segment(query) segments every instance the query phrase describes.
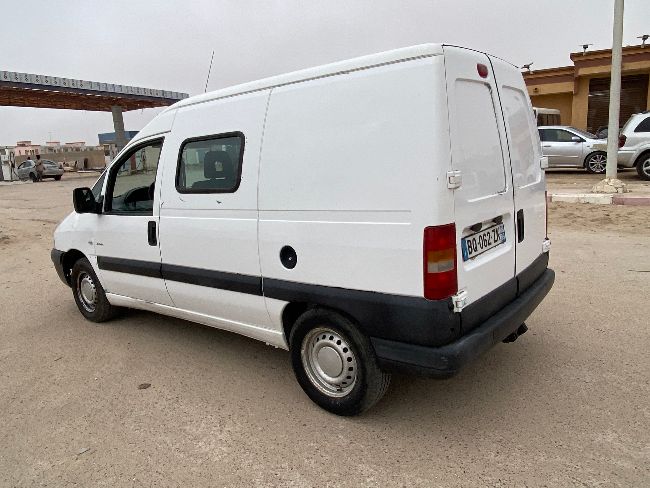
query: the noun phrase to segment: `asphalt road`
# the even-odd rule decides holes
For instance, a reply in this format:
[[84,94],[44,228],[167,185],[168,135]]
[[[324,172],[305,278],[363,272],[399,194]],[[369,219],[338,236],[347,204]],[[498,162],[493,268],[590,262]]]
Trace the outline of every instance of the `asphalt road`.
[[438,381],[395,375],[387,396],[369,412],[357,418],[337,418],[312,404],[294,380],[287,353],[238,335],[136,310],[102,326],[88,323],[77,311],[70,291],[59,281],[49,259],[54,226],[71,208],[71,189],[93,181],[66,177],[61,181],[0,187],[0,486],[319,486],[488,486],[492,487],[527,486],[650,486],[650,340],[648,312],[650,281],[650,208],[553,204],[550,217],[551,265],[558,273],[554,289],[528,321],[530,331],[515,343],[498,345],[452,380]]

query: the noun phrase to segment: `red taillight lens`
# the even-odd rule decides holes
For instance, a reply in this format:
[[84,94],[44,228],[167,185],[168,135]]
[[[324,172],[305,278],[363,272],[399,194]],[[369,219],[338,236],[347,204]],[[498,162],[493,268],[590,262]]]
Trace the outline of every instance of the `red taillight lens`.
[[623,147],[626,141],[626,136],[622,134],[620,136],[619,134],[618,145],[619,148]]
[[449,297],[458,291],[456,262],[456,233],[455,224],[447,224],[442,226],[428,227],[424,229],[423,249],[424,297],[428,299],[443,299]]
[[485,78],[487,78],[488,74],[488,69],[486,65],[482,64],[478,63],[480,64],[477,64],[477,71],[480,77]]

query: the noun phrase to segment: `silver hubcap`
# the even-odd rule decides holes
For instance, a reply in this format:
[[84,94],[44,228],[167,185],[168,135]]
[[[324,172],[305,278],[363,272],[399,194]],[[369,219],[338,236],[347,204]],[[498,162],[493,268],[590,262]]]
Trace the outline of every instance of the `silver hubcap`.
[[589,167],[595,172],[602,172],[606,170],[606,156],[601,154],[596,154],[590,158],[589,163]]
[[95,285],[92,278],[89,274],[83,272],[78,275],[77,286],[78,296],[83,307],[89,312],[94,312],[96,305],[97,294]]
[[333,330],[321,326],[309,332],[303,340],[301,348],[302,364],[312,384],[320,391],[328,396],[340,398],[348,394],[353,388],[356,382],[357,372],[356,358],[349,345],[343,337]]

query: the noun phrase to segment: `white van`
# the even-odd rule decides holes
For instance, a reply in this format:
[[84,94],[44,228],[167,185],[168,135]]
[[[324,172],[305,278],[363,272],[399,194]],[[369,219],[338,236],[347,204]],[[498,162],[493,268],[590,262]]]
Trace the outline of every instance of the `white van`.
[[516,67],[480,52],[446,45],[419,45],[283,75],[186,99],[164,110],[129,143],[93,187],[74,190],[75,211],[57,227],[52,258],[62,280],[71,287],[80,312],[92,322],[110,319],[117,306],[144,309],[232,331],[289,350],[298,382],[313,401],[335,414],[354,415],[372,406],[385,393],[391,371],[402,370],[446,378],[498,342],[514,340],[527,329],[524,322],[552,287],[555,273],[548,269],[545,186],[538,135],[522,76]]

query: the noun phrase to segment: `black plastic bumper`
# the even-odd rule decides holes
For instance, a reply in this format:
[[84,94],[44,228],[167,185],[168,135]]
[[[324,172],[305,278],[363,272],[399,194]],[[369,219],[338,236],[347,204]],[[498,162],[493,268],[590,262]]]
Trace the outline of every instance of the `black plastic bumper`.
[[547,269],[516,298],[481,324],[459,339],[447,345],[436,347],[429,347],[370,337],[379,361],[380,367],[386,371],[400,371],[436,377],[448,377],[454,375],[466,364],[470,362],[518,329],[521,324],[526,320],[550,290],[556,277],[553,270]]
[[51,249],[51,258],[55,268],[59,277],[66,285],[70,286],[69,280],[65,273],[63,263],[65,252],[55,249]]

